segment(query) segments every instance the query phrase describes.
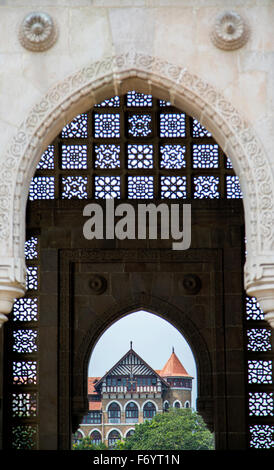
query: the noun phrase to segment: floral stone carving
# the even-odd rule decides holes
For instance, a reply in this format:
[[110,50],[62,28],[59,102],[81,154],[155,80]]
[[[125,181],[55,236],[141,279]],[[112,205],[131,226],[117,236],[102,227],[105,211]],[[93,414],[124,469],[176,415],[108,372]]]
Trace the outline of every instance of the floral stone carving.
[[246,43],[248,39],[249,33],[248,27],[245,21],[238,13],[231,11],[227,11],[217,16],[214,23],[213,28],[211,32],[211,39],[214,45],[219,48],[225,50],[233,50],[237,49],[241,47]]
[[32,12],[27,15],[22,22],[19,31],[19,39],[23,47],[29,50],[39,52],[44,51],[50,48],[55,42],[57,38],[58,33],[56,25],[54,21],[51,16],[46,13],[40,12]]

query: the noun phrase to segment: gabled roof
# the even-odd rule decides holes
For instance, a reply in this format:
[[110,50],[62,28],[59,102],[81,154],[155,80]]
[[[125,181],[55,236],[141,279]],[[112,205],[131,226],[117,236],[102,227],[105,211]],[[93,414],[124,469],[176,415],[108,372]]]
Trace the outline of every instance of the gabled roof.
[[187,377],[192,378],[187,372],[186,370],[178,358],[173,349],[172,354],[163,368],[159,373],[162,377]]
[[134,375],[153,375],[159,378],[164,385],[168,386],[167,382],[153,369],[133,350],[131,344],[131,347],[127,353],[108,371],[105,374],[95,385],[95,390],[102,382],[106,376],[111,375],[128,375],[131,373]]

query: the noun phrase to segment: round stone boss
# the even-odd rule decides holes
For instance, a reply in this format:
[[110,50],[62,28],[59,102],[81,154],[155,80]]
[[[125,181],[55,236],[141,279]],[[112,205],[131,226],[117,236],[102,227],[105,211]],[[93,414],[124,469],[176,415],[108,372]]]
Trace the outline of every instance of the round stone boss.
[[49,14],[42,12],[31,12],[25,16],[20,26],[19,31],[19,39],[22,46],[27,49],[33,51],[37,52],[41,52],[46,50],[53,46],[57,39],[58,33],[57,25],[53,19]]
[[211,39],[214,45],[219,48],[225,50],[233,50],[237,49],[241,47],[247,42],[249,35],[249,29],[246,22],[243,17],[239,14],[233,11],[225,11],[216,17],[215,21],[212,28],[211,35]]

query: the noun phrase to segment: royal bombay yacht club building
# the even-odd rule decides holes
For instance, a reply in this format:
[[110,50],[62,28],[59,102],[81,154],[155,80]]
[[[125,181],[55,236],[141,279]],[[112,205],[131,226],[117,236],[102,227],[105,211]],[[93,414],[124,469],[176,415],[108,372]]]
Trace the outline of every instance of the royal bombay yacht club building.
[[171,356],[161,370],[154,370],[133,350],[131,341],[129,351],[102,377],[88,377],[88,390],[89,412],[84,417],[78,431],[74,434],[73,443],[86,436],[91,436],[93,443],[98,444],[103,442],[110,447],[114,446],[116,441],[123,439],[133,433],[135,424],[144,422],[146,420],[151,420],[156,413],[162,413],[172,407],[179,408],[192,406],[191,398],[193,377],[190,376],[175,353],[173,347]]

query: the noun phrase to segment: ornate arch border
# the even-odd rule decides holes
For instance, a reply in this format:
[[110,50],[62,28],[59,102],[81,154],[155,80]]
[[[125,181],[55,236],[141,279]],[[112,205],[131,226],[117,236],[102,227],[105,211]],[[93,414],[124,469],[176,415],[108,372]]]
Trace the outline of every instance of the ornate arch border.
[[[42,153],[66,123],[79,113],[84,111],[103,99],[133,89],[152,94],[158,98],[165,99],[196,118],[212,133],[218,143],[231,159],[236,173],[239,177],[244,198],[245,217],[247,240],[247,259],[245,269],[245,286],[251,291],[262,290],[264,295],[266,282],[269,296],[274,284],[274,259],[273,254],[274,224],[274,183],[271,168],[264,149],[253,129],[233,105],[223,97],[222,93],[196,75],[179,65],[172,64],[160,58],[131,51],[120,55],[107,57],[99,61],[89,64],[51,88],[45,96],[33,107],[13,138],[2,159],[0,177],[0,241],[2,250],[1,287],[2,292],[7,285],[14,288],[13,297],[22,295],[22,287],[25,281],[24,243],[25,233],[25,209],[30,181]],[[7,313],[8,308],[0,303],[0,310]],[[268,305],[261,305],[265,311],[274,309]]]

